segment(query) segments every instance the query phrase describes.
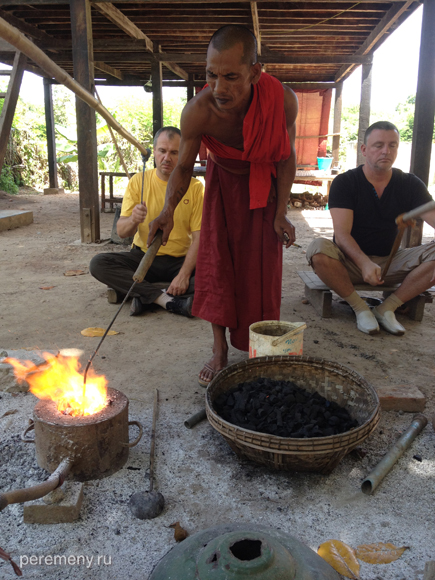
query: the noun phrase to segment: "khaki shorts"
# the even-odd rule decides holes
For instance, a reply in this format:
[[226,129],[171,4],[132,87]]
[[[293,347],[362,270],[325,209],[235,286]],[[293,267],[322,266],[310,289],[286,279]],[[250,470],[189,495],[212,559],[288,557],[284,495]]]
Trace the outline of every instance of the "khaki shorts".
[[[412,248],[399,249],[395,255],[388,271],[385,281],[386,285],[392,285],[399,284],[403,281],[407,274],[424,262],[435,261],[435,240],[430,243]],[[333,259],[339,260],[346,268],[349,274],[352,284],[364,284],[361,271],[352,261],[347,258],[337,245],[330,240],[323,238],[317,238],[310,243],[307,250],[306,257],[309,264],[312,268],[312,257],[316,254],[323,254]],[[368,256],[371,260],[382,268],[387,261],[389,256]]]

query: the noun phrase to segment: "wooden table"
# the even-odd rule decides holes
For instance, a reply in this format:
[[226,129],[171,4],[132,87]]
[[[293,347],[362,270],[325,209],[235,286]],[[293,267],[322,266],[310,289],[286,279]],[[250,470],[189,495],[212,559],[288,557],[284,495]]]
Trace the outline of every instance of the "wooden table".
[[[330,187],[332,182],[336,176],[336,175],[329,174],[325,175],[324,172],[311,172],[309,174],[301,175],[302,172],[297,171],[295,176],[294,183],[305,183],[313,181],[317,181],[326,182],[327,188],[326,194],[329,198]],[[302,173],[308,173],[307,171]],[[315,174],[318,173],[319,175]]]
[[[113,192],[113,177],[123,177],[127,178],[125,172],[101,172],[99,173],[101,180],[101,212],[106,212],[106,204],[109,204],[109,212],[114,212],[114,207],[113,207],[115,203],[122,203],[122,197],[114,197]],[[106,199],[106,177],[110,178],[109,179],[109,197],[110,198]],[[134,172],[129,175],[133,176]]]

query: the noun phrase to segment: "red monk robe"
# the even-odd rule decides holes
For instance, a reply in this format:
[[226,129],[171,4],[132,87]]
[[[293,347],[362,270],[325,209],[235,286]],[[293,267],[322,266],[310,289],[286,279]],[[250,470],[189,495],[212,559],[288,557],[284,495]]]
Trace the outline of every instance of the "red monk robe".
[[195,293],[192,314],[215,324],[229,328],[231,344],[238,349],[247,351],[249,347],[249,325],[260,320],[278,320],[280,316],[282,273],[282,244],[273,227],[276,210],[276,194],[271,196],[272,178],[276,176],[276,164],[290,156],[290,146],[284,108],[284,90],[280,82],[263,72],[258,83],[253,86],[253,98],[243,124],[244,151],[224,145],[211,137],[204,135],[202,140],[211,153],[207,160],[206,185],[201,232],[201,240],[195,272]]

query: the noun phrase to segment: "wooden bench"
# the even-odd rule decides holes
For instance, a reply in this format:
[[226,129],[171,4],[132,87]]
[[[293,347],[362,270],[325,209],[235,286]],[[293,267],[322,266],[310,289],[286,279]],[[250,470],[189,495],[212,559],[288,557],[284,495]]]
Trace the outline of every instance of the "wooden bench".
[[[332,292],[327,285],[323,283],[317,275],[312,271],[297,271],[299,276],[305,284],[305,297],[311,304],[321,317],[328,318],[332,316]],[[432,296],[428,291],[414,298],[407,303],[408,309],[407,314],[411,320],[421,321],[423,317],[425,303],[432,303]],[[355,290],[365,292],[383,292],[384,297],[393,292],[397,289],[398,285],[392,286],[379,286],[375,287],[368,284],[355,285]]]

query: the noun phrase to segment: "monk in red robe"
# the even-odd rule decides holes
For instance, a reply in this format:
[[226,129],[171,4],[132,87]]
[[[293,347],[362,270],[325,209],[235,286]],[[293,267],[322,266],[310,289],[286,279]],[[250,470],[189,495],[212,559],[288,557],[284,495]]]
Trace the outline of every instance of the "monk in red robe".
[[262,72],[257,57],[255,36],[246,27],[230,25],[218,30],[211,39],[207,54],[207,87],[187,103],[181,118],[181,139],[178,163],[168,182],[165,206],[159,217],[150,224],[149,244],[159,228],[163,230],[163,244],[167,240],[173,225],[173,212],[187,190],[202,140],[210,151],[207,163],[206,186],[201,236],[195,276],[195,295],[192,313],[212,323],[214,340],[213,355],[199,374],[199,381],[204,387],[227,363],[228,347],[225,328],[229,328],[231,344],[241,350],[248,350],[250,324],[260,320],[279,319],[281,298],[282,266],[282,245],[290,246],[295,240],[295,228],[286,217],[288,200],[296,169],[294,141],[298,105],[295,94],[276,79]]

